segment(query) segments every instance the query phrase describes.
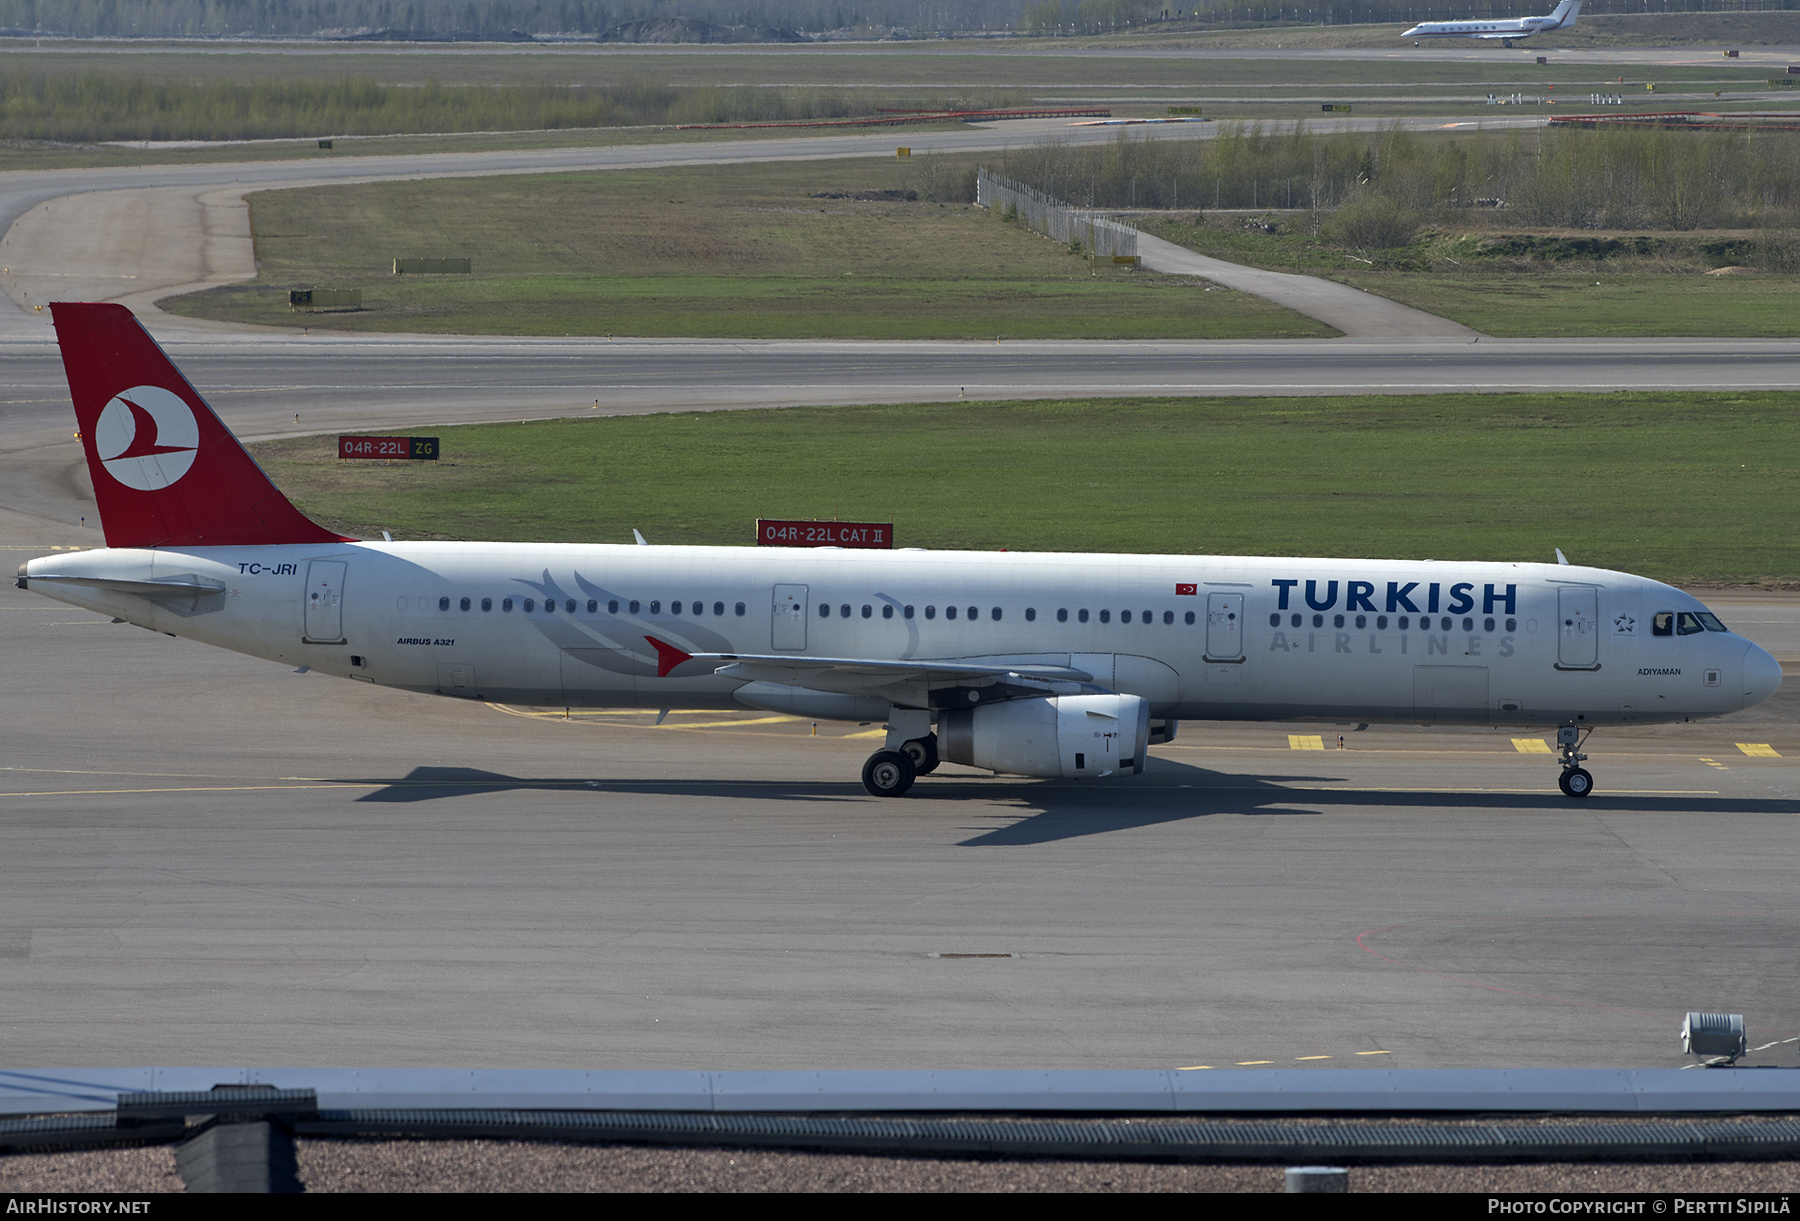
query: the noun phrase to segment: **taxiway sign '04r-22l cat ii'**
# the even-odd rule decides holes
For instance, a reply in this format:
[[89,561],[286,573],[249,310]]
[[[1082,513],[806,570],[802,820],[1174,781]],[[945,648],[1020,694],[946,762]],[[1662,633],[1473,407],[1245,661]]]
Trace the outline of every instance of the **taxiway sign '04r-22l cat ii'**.
[[1509,48],[1515,41],[1532,35],[1570,27],[1577,21],[1583,0],[1561,0],[1552,13],[1546,16],[1493,20],[1461,20],[1421,23],[1403,32],[1402,38],[1453,37],[1500,41]]
[[944,760],[1013,775],[1090,779],[1142,772],[1150,746],[1173,739],[1180,719],[1383,721],[1557,728],[1564,793],[1586,797],[1593,785],[1579,748],[1594,726],[1679,721],[1734,712],[1770,697],[1782,680],[1778,662],[1677,588],[1626,573],[1570,565],[1232,557],[358,541],[319,527],[290,504],[126,309],[107,303],[51,306],[108,547],[33,559],[19,568],[19,587],[147,628],[319,672],[437,695],[536,705],[746,708],[887,725],[887,743],[863,767],[869,792],[896,797]]

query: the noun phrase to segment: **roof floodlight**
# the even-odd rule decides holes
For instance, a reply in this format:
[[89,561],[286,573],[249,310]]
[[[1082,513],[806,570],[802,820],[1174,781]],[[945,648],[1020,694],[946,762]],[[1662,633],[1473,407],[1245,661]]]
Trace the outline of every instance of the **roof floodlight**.
[[1690,1012],[1685,1015],[1681,1033],[1684,1052],[1699,1057],[1724,1057],[1727,1064],[1733,1063],[1746,1053],[1746,1039],[1743,1015],[1734,1014]]

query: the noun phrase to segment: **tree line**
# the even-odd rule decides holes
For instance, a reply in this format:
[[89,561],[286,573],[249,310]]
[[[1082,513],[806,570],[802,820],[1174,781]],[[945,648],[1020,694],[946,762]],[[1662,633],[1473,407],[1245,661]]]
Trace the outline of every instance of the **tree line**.
[[393,86],[366,80],[187,83],[98,74],[63,76],[24,72],[0,73],[0,138],[87,143],[130,140],[215,140],[486,131],[523,131],[627,126],[809,120],[872,116],[880,106],[958,109],[1024,104],[1023,92],[985,89],[921,91],[901,97],[862,88],[674,86],[645,79],[600,86],[513,85],[500,87],[443,85]]
[[1295,209],[1314,213],[1316,225],[1356,246],[1404,245],[1423,223],[1463,220],[1491,208],[1510,225],[1580,229],[1692,230],[1698,228],[1800,228],[1800,133],[1739,133],[1644,127],[1536,130],[1464,135],[1417,133],[1395,128],[1373,133],[1314,133],[1303,125],[1227,124],[1209,141],[1130,137],[1129,133],[1101,147],[1050,141],[1006,152],[997,172],[1078,206],[1103,209]]
[[820,32],[860,28],[918,28],[931,31],[1010,30],[1016,24],[1022,0],[483,0],[478,4],[468,0],[0,0],[0,31],[90,37],[310,37],[318,33],[503,39],[533,36],[595,37],[617,24],[659,17],[689,17],[724,26],[754,26]]
[[[1045,35],[1092,33],[1155,21],[1222,25],[1410,23],[1422,20],[1506,18],[1548,11],[1552,0],[1304,0],[1285,3],[1251,0],[1166,3],[1162,0],[481,0],[144,0],[0,0],[0,31],[96,37],[309,37],[319,34],[439,38],[596,37],[612,26],[655,17],[690,17],[718,25],[772,27],[808,32],[905,29],[916,33],[1006,31]],[[1800,0],[1586,0],[1584,14],[1759,11],[1800,8]]]

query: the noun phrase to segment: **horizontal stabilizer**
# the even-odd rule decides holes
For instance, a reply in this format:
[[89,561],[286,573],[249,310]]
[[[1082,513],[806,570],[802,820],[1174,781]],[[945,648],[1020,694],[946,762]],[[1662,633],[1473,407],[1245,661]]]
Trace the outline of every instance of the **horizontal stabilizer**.
[[126,579],[64,574],[32,574],[27,578],[21,577],[21,583],[54,583],[90,587],[107,591],[156,598],[189,598],[225,592],[226,586],[220,582],[196,576],[187,576],[152,579]]

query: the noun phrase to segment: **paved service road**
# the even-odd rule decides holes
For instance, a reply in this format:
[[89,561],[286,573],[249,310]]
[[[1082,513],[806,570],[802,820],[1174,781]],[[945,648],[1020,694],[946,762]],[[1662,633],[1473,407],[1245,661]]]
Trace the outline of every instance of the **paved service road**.
[[[143,314],[160,297],[255,276],[245,194],[258,189],[429,177],[462,177],[736,163],[890,157],[901,140],[917,152],[995,152],[1051,137],[1068,143],[1102,143],[1117,139],[1120,128],[1070,125],[1062,120],[1024,120],[936,132],[883,131],[853,135],[431,155],[330,157],[307,160],[0,173],[0,250],[6,270],[0,274],[0,337],[46,335],[50,323],[35,307],[51,300],[120,300]],[[1395,319],[1414,314],[1423,334],[1443,333],[1441,320],[1384,302],[1384,312],[1368,334],[1385,337],[1395,333]],[[1300,304],[1364,294],[1322,283],[1309,294],[1287,285],[1287,296]],[[1158,127],[1159,138],[1205,139],[1219,130],[1212,123]],[[201,335],[247,329],[171,319],[159,332]],[[1365,130],[1394,122],[1344,118],[1313,124],[1316,130]],[[1337,306],[1332,313],[1350,334],[1363,334],[1358,311]],[[1540,126],[1541,117],[1490,121],[1484,126]],[[1440,119],[1398,120],[1405,127],[1436,128]]]

